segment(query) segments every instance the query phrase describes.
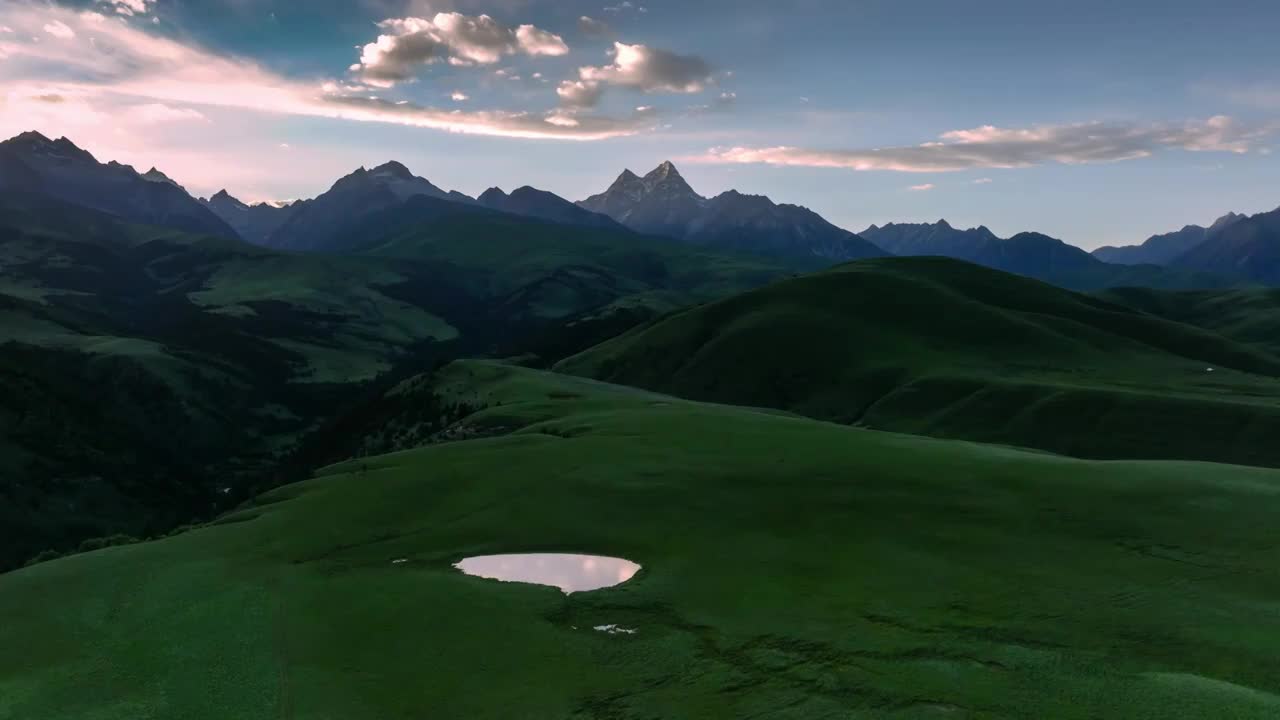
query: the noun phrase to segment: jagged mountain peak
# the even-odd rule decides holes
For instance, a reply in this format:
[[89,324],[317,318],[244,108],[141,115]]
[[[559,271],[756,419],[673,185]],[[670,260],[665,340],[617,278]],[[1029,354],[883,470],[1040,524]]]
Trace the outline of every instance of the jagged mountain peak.
[[504,199],[509,196],[500,188],[495,186],[487,189],[482,194],[478,196],[477,201],[482,204],[487,204]]
[[96,159],[65,136],[52,140],[38,131],[26,131],[5,141],[0,145],[33,155],[46,157],[57,160],[76,160],[97,163]]
[[37,131],[25,131],[10,139],[8,142],[23,143],[51,143],[51,139]]
[[1225,227],[1241,220],[1247,219],[1247,216],[1233,212],[1228,212],[1227,214],[1220,217],[1208,228],[1211,231],[1215,231]]
[[404,165],[397,161],[389,161],[372,169],[369,174],[377,176],[388,176],[403,179],[414,178],[413,173]]
[[237,232],[158,169],[152,168],[146,173],[139,173],[131,166],[114,161],[102,163],[65,136],[52,140],[38,131],[27,131],[0,143],[8,170],[0,179],[0,188],[36,190],[60,201],[108,213],[130,222],[169,227],[189,232],[234,238]]
[[670,161],[664,162],[644,176],[640,181],[646,195],[659,195],[671,198],[689,198],[700,202],[706,199],[695,192]]
[[177,187],[181,187],[178,183],[169,177],[164,173],[153,166],[146,172],[140,176],[151,182],[156,182],[168,184]]
[[680,177],[680,173],[674,164],[669,160],[665,160],[645,176],[646,180],[652,179],[659,180],[671,177]]
[[[222,189],[211,197],[206,203],[209,207],[217,212],[224,209],[240,211],[246,210],[250,207],[248,205],[229,193],[226,189]],[[222,217],[229,222],[228,218]]]
[[721,202],[728,202],[736,204],[745,203],[756,203],[766,207],[772,207],[776,205],[769,197],[762,195],[758,195],[743,193],[735,189],[730,189],[716,196],[713,200]]

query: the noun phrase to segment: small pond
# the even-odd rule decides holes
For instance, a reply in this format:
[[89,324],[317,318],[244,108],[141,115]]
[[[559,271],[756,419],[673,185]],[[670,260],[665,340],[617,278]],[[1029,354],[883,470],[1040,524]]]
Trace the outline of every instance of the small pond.
[[479,556],[467,558],[455,564],[456,568],[470,575],[503,581],[529,583],[556,587],[566,594],[594,590],[620,584],[630,579],[641,568],[638,564],[619,558],[578,554],[542,553]]

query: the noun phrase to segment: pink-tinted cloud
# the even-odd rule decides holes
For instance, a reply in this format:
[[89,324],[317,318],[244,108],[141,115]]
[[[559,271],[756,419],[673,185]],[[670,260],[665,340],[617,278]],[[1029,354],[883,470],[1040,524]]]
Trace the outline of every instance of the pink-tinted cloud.
[[1215,116],[1206,120],[1175,124],[1154,124],[1146,125],[1098,122],[1013,129],[990,126],[946,132],[937,140],[913,146],[846,150],[824,150],[789,146],[716,148],[690,160],[709,163],[748,164],[841,168],[861,171],[946,172],[986,168],[1022,168],[1051,163],[1072,164],[1107,163],[1147,157],[1161,150],[1176,149],[1244,154],[1280,129],[1275,125],[1250,125],[1226,116]]
[[533,56],[560,56],[568,53],[569,48],[560,36],[528,24],[512,28],[503,25],[487,15],[469,16],[454,12],[441,12],[430,18],[417,17],[395,18],[382,21],[378,27],[384,31],[375,41],[363,46],[359,62],[349,68],[368,82],[387,88],[399,82],[412,79],[422,66],[444,61],[457,65],[494,64],[505,56],[521,53]]
[[[131,104],[160,103],[177,107],[218,107],[253,112],[396,124],[469,134],[541,139],[594,140],[633,134],[652,127],[652,121],[640,114],[623,117],[582,116],[574,126],[556,122],[560,114],[505,110],[467,111],[428,107],[379,99],[362,93],[363,88],[332,82],[305,83],[283,77],[247,60],[220,55],[139,29],[123,18],[103,18],[51,6],[19,4],[0,10],[0,20],[17,30],[15,39],[0,39],[0,52],[9,57],[0,69],[0,91],[9,106],[21,105],[34,87],[53,88],[78,96],[82,105],[101,110]],[[60,42],[31,42],[21,39],[47,26],[59,28]]]

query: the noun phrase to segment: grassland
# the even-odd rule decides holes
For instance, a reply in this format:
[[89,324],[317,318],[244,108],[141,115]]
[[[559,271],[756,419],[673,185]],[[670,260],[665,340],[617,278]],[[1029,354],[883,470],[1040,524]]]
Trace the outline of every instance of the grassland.
[[[333,465],[311,481],[281,488],[214,525],[151,543],[106,549],[0,575],[0,646],[23,649],[0,655],[0,718],[82,719],[213,718],[866,718],[1265,718],[1280,714],[1279,547],[1272,532],[1280,501],[1280,473],[1261,469],[1179,462],[1092,462],[994,447],[861,430],[773,413],[693,403],[625,388],[482,362],[447,367],[435,392],[488,407],[461,424],[500,435]],[[467,554],[578,550],[627,557],[645,566],[636,579],[615,589],[565,597],[553,589],[466,578],[450,565]],[[636,635],[608,635],[589,628],[611,622],[638,629]]]
[[668,239],[640,236],[625,232],[561,225],[510,216],[471,216],[420,224],[392,216],[384,218],[387,230],[366,241],[362,253],[372,256],[445,263],[466,273],[476,293],[502,299],[508,311],[535,318],[561,318],[613,304],[654,304],[666,309],[718,298],[761,285],[792,273],[796,267],[761,258],[710,252]]
[[1169,293],[1138,287],[1112,289],[1102,294],[1105,299],[1174,321],[1197,326],[1236,340],[1262,347],[1274,353],[1280,351],[1280,289],[1255,287],[1226,291],[1212,291]]
[[765,282],[786,273],[781,266],[713,255],[623,232],[596,232],[509,217],[394,226],[394,236],[365,255],[294,254],[123,221],[117,217],[32,194],[0,192],[0,397],[0,471],[0,569],[14,568],[44,550],[66,551],[98,535],[148,535],[215,511],[281,476],[281,460],[294,442],[344,411],[373,384],[467,354],[524,354],[531,345],[549,362],[582,349],[660,311]]
[[784,409],[815,417],[880,429],[1038,448],[1080,457],[1202,460],[1280,466],[1280,449],[1265,439],[1280,430],[1280,364],[1268,346],[1204,323],[1199,327],[1134,308],[957,261],[933,258],[893,258],[861,261],[824,272],[788,280],[682,312],[638,328],[558,364],[563,371],[698,399]]

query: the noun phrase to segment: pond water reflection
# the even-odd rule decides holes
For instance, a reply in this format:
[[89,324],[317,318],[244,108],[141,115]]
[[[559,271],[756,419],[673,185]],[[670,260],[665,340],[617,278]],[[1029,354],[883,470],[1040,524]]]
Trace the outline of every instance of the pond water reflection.
[[588,591],[620,584],[630,579],[641,568],[638,564],[619,558],[578,554],[544,553],[529,553],[469,557],[454,566],[469,575],[505,581],[531,583],[556,587],[566,593]]

